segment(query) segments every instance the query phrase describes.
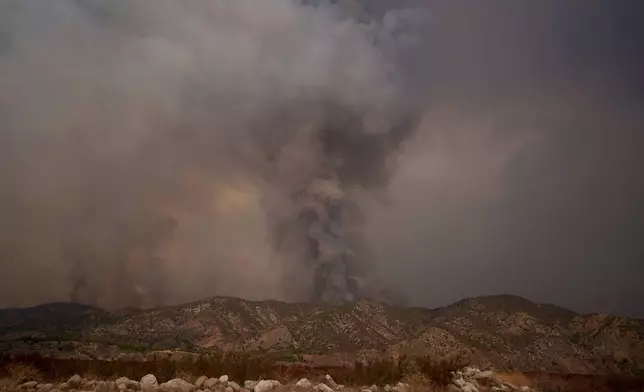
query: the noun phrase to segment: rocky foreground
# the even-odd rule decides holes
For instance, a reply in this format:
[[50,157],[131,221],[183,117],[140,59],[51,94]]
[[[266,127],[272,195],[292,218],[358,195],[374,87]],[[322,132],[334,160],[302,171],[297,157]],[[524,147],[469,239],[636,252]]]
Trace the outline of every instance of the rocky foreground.
[[644,320],[598,314],[582,315],[552,305],[536,304],[520,297],[503,295],[468,299],[440,309],[397,308],[369,301],[362,301],[341,306],[321,306],[310,304],[290,304],[273,301],[254,302],[233,298],[216,298],[180,306],[147,310],[130,310],[112,312],[72,303],[57,303],[25,309],[0,309],[0,352],[10,356],[34,352],[48,357],[105,360],[126,360],[147,361],[204,354],[215,351],[257,353],[303,362],[329,358],[350,363],[357,359],[386,356],[421,356],[438,359],[459,357],[466,363],[474,363],[501,371],[524,371],[560,373],[644,375]]
[[336,383],[328,373],[321,382],[313,382],[303,378],[294,383],[284,384],[276,380],[247,380],[242,383],[231,380],[226,374],[217,378],[204,376],[198,377],[194,383],[178,377],[159,384],[156,375],[150,374],[146,375],[139,381],[131,380],[126,377],[122,377],[108,381],[82,378],[78,375],[73,376],[65,383],[42,383],[35,381],[27,381],[4,386],[0,386],[0,390],[9,391],[40,392],[75,392],[84,391],[107,392],[133,392],[137,391],[148,392],[270,392],[274,391],[307,392],[339,392],[343,391],[382,392],[444,391],[455,392],[521,391],[532,391],[528,386],[517,386],[501,380],[491,371],[481,371],[475,368],[467,367],[461,371],[453,372],[451,382],[439,387],[431,385],[427,382],[422,383],[416,382],[412,384],[404,382],[399,382],[393,386],[389,385],[380,386],[374,385],[355,388],[349,388]]

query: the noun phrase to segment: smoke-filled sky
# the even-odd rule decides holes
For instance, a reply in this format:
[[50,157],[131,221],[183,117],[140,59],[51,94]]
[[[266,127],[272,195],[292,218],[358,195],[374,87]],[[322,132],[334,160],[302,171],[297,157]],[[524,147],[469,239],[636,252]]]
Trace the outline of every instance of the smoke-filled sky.
[[639,1],[365,1],[363,5],[342,0],[339,6],[310,1],[126,0],[6,0],[0,8],[0,306],[23,306],[67,299],[94,286],[93,300],[106,307],[137,306],[141,289],[172,304],[217,295],[293,300],[288,281],[300,286],[291,261],[275,254],[269,243],[275,221],[266,215],[289,215],[294,208],[282,197],[326,162],[312,136],[326,114],[314,102],[331,102],[361,114],[365,135],[387,135],[403,113],[415,110],[421,118],[420,125],[397,146],[385,149],[386,171],[368,144],[349,152],[353,177],[362,179],[343,191],[360,204],[372,268],[383,284],[403,292],[414,305],[437,307],[471,296],[511,293],[585,312],[605,312],[644,317],[644,132],[644,11]]

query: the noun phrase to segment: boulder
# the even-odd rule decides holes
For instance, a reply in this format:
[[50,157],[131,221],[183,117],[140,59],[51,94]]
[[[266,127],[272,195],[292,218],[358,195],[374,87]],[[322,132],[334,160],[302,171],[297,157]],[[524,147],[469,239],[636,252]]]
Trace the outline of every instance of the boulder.
[[320,392],[333,392],[333,388],[332,390],[327,384],[321,383],[319,384],[318,384],[314,387],[315,391]]
[[39,384],[37,387],[37,389],[43,392],[48,392],[52,390],[53,388],[53,384],[49,383],[44,383],[46,384]]
[[78,374],[74,374],[67,382],[67,385],[71,388],[72,388],[76,389],[81,387],[82,383],[82,379]]
[[104,381],[99,381],[98,383],[97,381],[95,388],[96,392],[108,392],[108,386],[106,382]]
[[123,384],[128,385],[130,381],[127,377],[121,377],[116,380],[115,379],[115,384],[118,385]]
[[151,392],[156,388],[159,386],[158,381],[155,375],[151,374],[147,374],[141,378],[140,383],[141,389],[145,392]]
[[282,385],[281,384],[280,382],[275,380],[262,380],[258,382],[257,383],[254,388],[254,392],[264,392],[269,391]]
[[246,380],[244,383],[244,388],[249,390],[252,391],[253,391],[258,383],[258,381]]
[[39,385],[37,381],[29,381],[20,385],[21,388],[24,389],[32,389]]
[[164,383],[166,384],[166,388],[169,388],[174,390],[178,392],[194,392],[196,389],[194,385],[180,378],[176,378]]
[[478,388],[472,384],[468,382],[466,382],[461,388],[462,392],[479,392]]
[[232,381],[228,381],[228,387],[233,388],[231,389],[235,392],[239,392],[241,388],[236,382]]
[[208,379],[208,377],[206,376],[200,376],[195,382],[195,387],[199,389],[200,389],[204,388],[205,384]]
[[204,382],[204,386],[205,388],[213,390],[215,387],[215,386],[219,384],[219,379],[215,378],[209,378]]
[[339,389],[339,386],[328,373],[325,377],[324,383],[332,389],[335,390]]
[[219,377],[219,381],[223,384],[227,384],[229,379],[228,375],[223,375]]
[[301,378],[295,385],[295,387],[306,388],[304,389],[309,389],[313,388],[313,384],[307,379],[305,378]]

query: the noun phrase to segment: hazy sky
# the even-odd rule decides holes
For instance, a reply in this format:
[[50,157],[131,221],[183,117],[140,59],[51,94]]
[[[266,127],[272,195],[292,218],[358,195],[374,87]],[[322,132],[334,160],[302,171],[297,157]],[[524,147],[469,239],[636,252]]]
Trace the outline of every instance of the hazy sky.
[[[400,97],[422,104],[423,121],[418,131],[392,158],[395,169],[387,187],[364,196],[366,231],[382,281],[404,291],[415,305],[438,307],[470,296],[509,293],[586,312],[605,312],[644,317],[644,59],[644,4],[637,0],[513,1],[404,1],[397,8],[423,4],[426,12],[410,37],[395,35],[401,24],[420,15],[417,8],[392,13],[388,1],[366,2],[365,10],[380,24],[368,34],[332,12],[305,9],[280,0],[273,3],[245,0],[232,7],[221,1],[128,1],[66,0],[45,6],[43,1],[7,1],[0,5],[0,259],[0,306],[20,306],[69,298],[71,276],[77,270],[116,277],[104,285],[104,298],[124,294],[118,278],[128,274],[124,265],[112,262],[139,252],[161,252],[173,279],[162,284],[176,303],[214,295],[234,295],[251,298],[282,298],[277,276],[284,266],[271,258],[266,242],[267,229],[260,196],[273,186],[266,183],[266,166],[257,153],[257,134],[247,131],[265,120],[293,88],[323,87],[351,105],[381,107]],[[297,139],[297,132],[269,130],[259,140]],[[381,49],[397,61],[384,60],[366,37],[382,37]],[[84,249],[83,263],[69,263],[68,249]]]

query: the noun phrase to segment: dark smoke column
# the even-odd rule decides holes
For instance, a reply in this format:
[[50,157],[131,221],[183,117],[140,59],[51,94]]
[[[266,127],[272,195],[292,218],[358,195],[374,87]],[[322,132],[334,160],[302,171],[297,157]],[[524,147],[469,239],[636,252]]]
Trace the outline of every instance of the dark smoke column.
[[[363,234],[364,219],[352,192],[356,187],[366,191],[385,188],[390,176],[388,161],[396,152],[401,143],[415,130],[416,122],[414,116],[407,116],[398,121],[390,129],[376,133],[366,131],[363,121],[363,115],[356,110],[340,103],[324,100],[302,110],[301,104],[293,104],[290,109],[298,112],[297,121],[287,115],[280,115],[279,126],[284,129],[302,130],[299,120],[317,125],[297,147],[311,150],[312,162],[307,161],[308,166],[300,163],[298,157],[282,152],[289,149],[282,146],[272,151],[271,156],[281,189],[282,199],[266,205],[272,231],[274,252],[288,259],[299,272],[285,278],[285,286],[306,285],[305,279],[309,284],[296,295],[299,300],[337,304],[363,298],[381,299],[382,288],[369,281],[373,269],[373,262]],[[284,140],[292,141],[299,138],[292,135]],[[301,113],[316,113],[309,117]]]

